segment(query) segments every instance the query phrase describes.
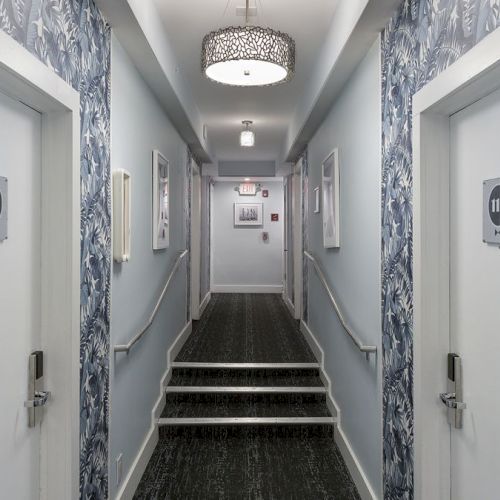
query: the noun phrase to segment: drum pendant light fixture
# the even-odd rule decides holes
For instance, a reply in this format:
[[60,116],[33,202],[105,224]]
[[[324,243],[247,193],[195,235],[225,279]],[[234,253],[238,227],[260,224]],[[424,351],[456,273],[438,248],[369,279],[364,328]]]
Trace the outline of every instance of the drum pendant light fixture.
[[246,0],[246,25],[242,27],[229,27],[214,31],[206,35],[203,40],[201,61],[203,74],[210,80],[227,85],[246,87],[267,86],[280,84],[289,81],[293,76],[295,69],[295,42],[289,35],[271,29],[248,25],[249,0]]

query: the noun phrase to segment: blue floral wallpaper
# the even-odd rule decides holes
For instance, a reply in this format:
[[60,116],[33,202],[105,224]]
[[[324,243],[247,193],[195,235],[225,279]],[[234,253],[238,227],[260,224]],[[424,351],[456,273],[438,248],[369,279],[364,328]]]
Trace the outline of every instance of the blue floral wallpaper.
[[0,27],[48,66],[80,93],[81,129],[81,335],[80,358],[81,381],[80,390],[80,445],[81,449],[80,468],[80,494],[82,498],[100,499],[108,497],[109,336],[110,304],[109,298],[111,257],[110,194],[110,29],[91,0],[0,0]]
[[412,96],[421,88],[489,33],[500,25],[500,0],[404,0],[382,35],[382,151],[383,155],[382,178],[382,303],[383,347],[383,427],[384,498],[397,500],[413,498],[414,419],[413,410],[413,329],[412,220]]

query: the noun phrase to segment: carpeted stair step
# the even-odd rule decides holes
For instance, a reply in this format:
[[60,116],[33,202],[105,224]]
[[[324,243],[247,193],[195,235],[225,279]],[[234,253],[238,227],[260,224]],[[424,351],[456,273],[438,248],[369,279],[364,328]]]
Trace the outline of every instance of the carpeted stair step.
[[239,426],[231,425],[196,425],[182,426],[168,425],[160,426],[159,431],[160,440],[165,439],[170,439],[174,437],[188,437],[195,440],[202,439],[214,440],[214,445],[220,440],[221,444],[228,440],[235,440],[240,443],[248,443],[264,445],[272,445],[273,442],[285,440],[283,443],[283,453],[286,453],[286,439],[301,439],[308,440],[317,438],[321,439],[326,438],[331,439],[330,446],[334,444],[334,426],[330,424],[304,425],[298,423],[295,425],[251,425],[253,424]]
[[199,418],[208,417],[212,418],[245,417],[327,417],[331,416],[326,404],[326,395],[305,394],[181,394],[167,394],[166,406],[160,418]]
[[285,387],[289,386],[298,387],[323,387],[318,368],[298,369],[281,369],[271,368],[265,369],[201,368],[174,368],[172,374],[169,386],[234,386],[275,387]]

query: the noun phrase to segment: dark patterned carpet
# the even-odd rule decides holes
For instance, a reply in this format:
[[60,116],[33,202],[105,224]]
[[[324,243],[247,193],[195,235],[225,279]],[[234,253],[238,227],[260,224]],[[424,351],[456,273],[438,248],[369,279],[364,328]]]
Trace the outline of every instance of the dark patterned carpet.
[[194,323],[193,332],[177,357],[175,361],[210,362],[316,362],[314,356],[299,329],[298,323],[290,314],[279,294],[214,294],[200,321]]
[[340,453],[331,436],[331,429],[315,426],[304,428],[265,427],[215,428],[184,428],[162,431],[160,441],[149,463],[147,472],[135,495],[135,499],[196,500],[289,500],[358,500],[359,498]]
[[166,407],[161,416],[165,418],[225,417],[323,417],[330,416],[324,395],[296,394],[195,394],[168,394]]
[[304,387],[319,386],[324,386],[320,378],[318,369],[260,369],[252,370],[240,369],[236,370],[232,369],[179,369],[177,368],[173,370],[172,378],[169,385],[176,386],[285,386],[300,386]]
[[[183,500],[275,500],[343,500],[360,499],[334,439],[333,425],[312,425],[233,426],[160,426],[160,439],[136,492],[134,499]],[[216,294],[175,361],[221,362],[315,362],[312,352],[280,297],[276,295],[230,295]],[[302,390],[298,393],[246,394],[168,392],[162,418],[231,417],[330,417],[325,394],[308,394]],[[323,387],[318,369],[223,369],[175,368],[169,386]]]

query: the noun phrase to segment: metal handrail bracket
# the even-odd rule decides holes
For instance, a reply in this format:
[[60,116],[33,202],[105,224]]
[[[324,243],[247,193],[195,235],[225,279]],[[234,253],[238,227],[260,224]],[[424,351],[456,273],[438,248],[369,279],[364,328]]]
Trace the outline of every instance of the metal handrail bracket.
[[180,253],[174,265],[164,286],[161,294],[158,300],[154,309],[145,325],[127,344],[119,345],[114,345],[114,352],[124,352],[128,354],[131,348],[141,339],[151,326],[157,314],[161,304],[172,280],[177,270],[181,264],[184,258],[188,253],[187,249]]
[[331,289],[321,268],[313,255],[307,251],[304,251],[304,254],[312,263],[320,281],[325,289],[332,305],[338,317],[343,328],[350,338],[360,351],[366,354],[368,360],[369,354],[377,353],[377,346],[367,345],[362,343],[347,323],[343,314],[339,307]]

